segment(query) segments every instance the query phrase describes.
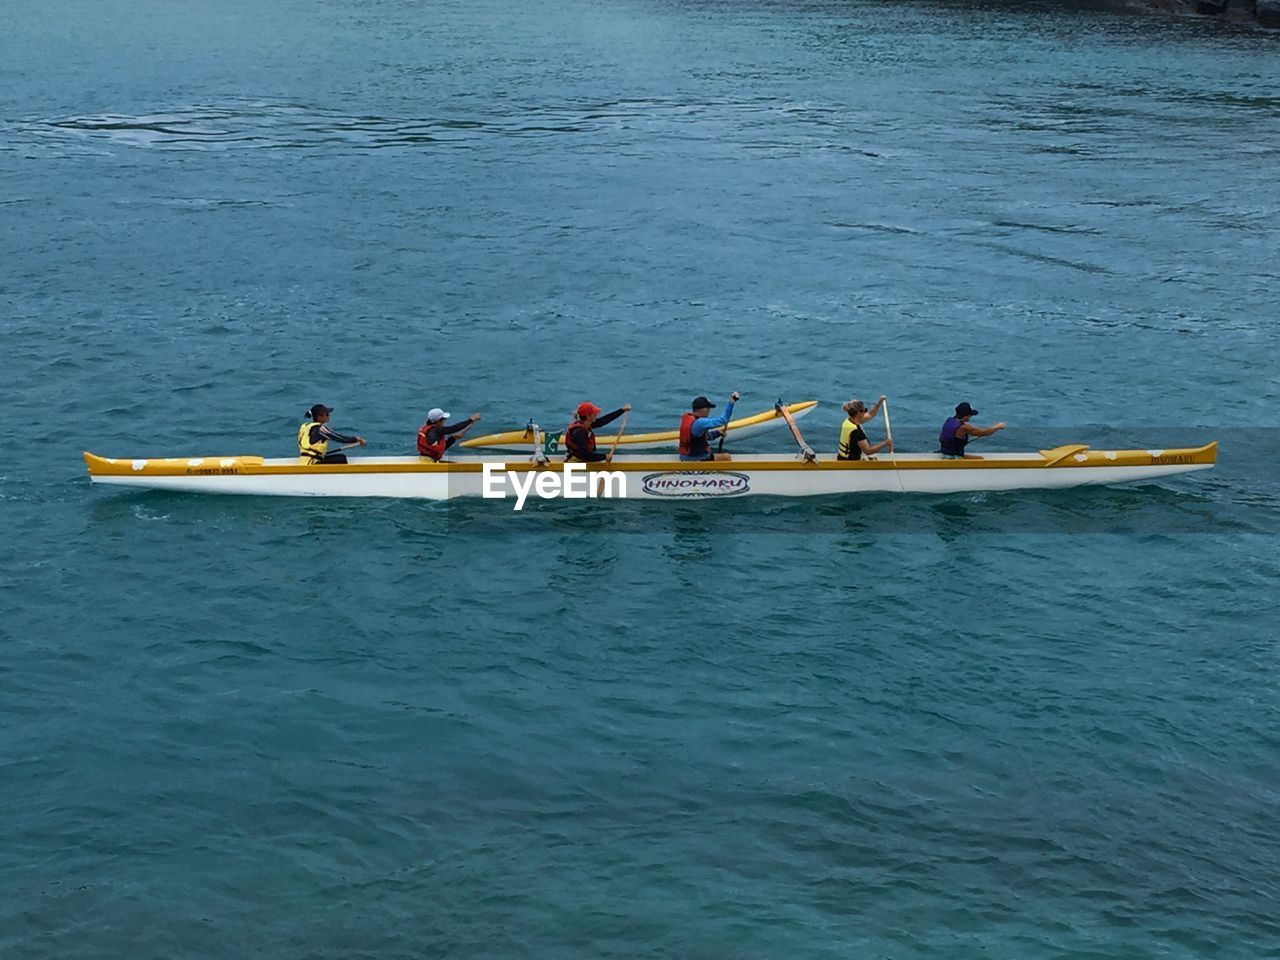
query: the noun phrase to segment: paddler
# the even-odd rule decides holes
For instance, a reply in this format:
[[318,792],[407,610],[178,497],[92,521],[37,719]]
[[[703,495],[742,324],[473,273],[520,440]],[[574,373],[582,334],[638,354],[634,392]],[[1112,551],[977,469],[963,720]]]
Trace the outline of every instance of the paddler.
[[880,443],[871,445],[861,425],[876,418],[887,398],[883,394],[868,411],[864,402],[858,399],[850,400],[842,406],[848,418],[841,424],[839,436],[837,460],[861,460],[864,456],[869,460],[875,460],[874,454],[886,448],[892,453],[894,449],[892,440],[888,438]]
[[337,433],[327,426],[333,408],[317,403],[310,408],[305,415],[306,419],[300,426],[298,432],[299,455],[314,464],[338,464],[347,463],[347,457],[339,452],[328,452],[329,441],[344,445],[357,444],[362,447],[366,445],[366,439],[353,435],[349,436]]
[[712,418],[711,411],[716,406],[703,394],[692,400],[690,412],[683,413],[679,428],[679,461],[692,461],[731,460],[730,454],[713,452],[710,445],[712,441],[724,435],[733,412],[734,405],[740,398],[740,393],[734,390],[722,416]]
[[948,459],[982,459],[975,455],[966,454],[965,448],[970,440],[976,437],[987,437],[1005,428],[1005,422],[999,422],[990,427],[980,427],[969,423],[970,419],[980,413],[967,402],[962,402],[955,409],[955,415],[944,422],[939,437],[940,447],[938,452]]
[[564,430],[563,445],[566,452],[566,462],[600,462],[608,459],[608,455],[597,451],[594,427],[604,427],[632,408],[629,403],[607,414],[602,415],[602,408],[589,401],[580,404],[577,408],[575,417]]
[[425,421],[418,431],[416,444],[419,455],[435,461],[440,461],[449,447],[456,443],[464,432],[481,419],[481,413],[474,413],[467,418],[456,423],[446,426],[445,421],[452,415],[438,407],[429,410]]

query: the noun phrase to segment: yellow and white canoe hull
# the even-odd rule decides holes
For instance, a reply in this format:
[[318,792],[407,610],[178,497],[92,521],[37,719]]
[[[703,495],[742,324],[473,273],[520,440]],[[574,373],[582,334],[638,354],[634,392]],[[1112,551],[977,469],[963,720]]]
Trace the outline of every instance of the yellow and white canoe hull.
[[[1154,480],[1210,468],[1216,463],[1217,442],[1192,449],[1095,451],[1078,444],[1040,452],[988,454],[981,459],[951,460],[932,454],[905,454],[868,461],[839,461],[829,454],[807,464],[788,454],[740,455],[726,462],[685,463],[672,456],[618,455],[610,465],[590,464],[588,478],[594,490],[599,472],[610,471],[609,496],[631,499],[704,499],[758,495],[793,497],[875,492],[945,494],[965,492],[1064,488]],[[563,463],[536,466],[528,458],[462,457],[439,463],[415,457],[353,458],[349,464],[315,465],[298,460],[243,456],[160,459],[107,459],[84,453],[92,482],[141,488],[200,493],[286,496],[379,497],[439,500],[482,496],[502,490],[514,497],[516,484],[527,488],[543,474],[562,476]]]
[[[729,438],[734,441],[741,441],[787,425],[785,419],[774,409],[729,422]],[[530,450],[533,438],[526,429],[486,435],[461,441],[459,446],[474,449],[479,448],[517,450]],[[618,443],[619,449],[640,450],[674,448],[678,441],[678,430],[644,433],[625,433]],[[795,420],[809,414],[819,403],[811,400],[786,405]],[[606,448],[612,445],[615,434],[598,433],[597,444]],[[554,433],[551,437],[557,449],[562,439],[562,434]]]

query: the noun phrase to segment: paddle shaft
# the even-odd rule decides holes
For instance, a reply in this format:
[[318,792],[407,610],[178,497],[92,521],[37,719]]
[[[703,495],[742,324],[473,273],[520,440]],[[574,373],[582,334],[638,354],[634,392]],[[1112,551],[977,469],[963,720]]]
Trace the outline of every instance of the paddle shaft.
[[882,408],[885,422],[886,434],[890,447],[890,459],[896,464],[896,457],[893,448],[893,441],[888,403],[886,398],[882,403]]
[[[355,447],[360,446],[360,443],[349,443],[335,448],[331,450],[327,450],[323,456],[327,456],[330,454],[335,453]],[[322,458],[312,456],[311,463],[314,464],[318,464],[322,462]]]
[[[622,418],[620,422],[618,432],[615,436],[604,462],[610,464],[624,432],[629,411],[624,411]],[[597,497],[603,497],[606,483],[605,477],[601,476],[597,482]]]
[[891,463],[893,464],[895,476],[897,477],[900,491],[906,492],[904,483],[896,461],[896,453],[894,449],[888,403],[887,398],[882,403],[886,432],[886,437],[889,442]]
[[629,414],[629,411],[624,411],[617,433],[614,438],[608,454],[606,458],[607,463],[611,462],[625,430],[626,425]]

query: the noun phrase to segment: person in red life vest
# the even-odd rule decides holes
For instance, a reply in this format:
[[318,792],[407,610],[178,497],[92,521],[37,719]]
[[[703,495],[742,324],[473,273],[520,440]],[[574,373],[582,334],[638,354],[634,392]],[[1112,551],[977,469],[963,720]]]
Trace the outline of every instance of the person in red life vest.
[[723,435],[732,415],[734,405],[741,395],[734,390],[722,416],[712,418],[709,413],[716,406],[704,396],[696,397],[691,404],[691,411],[683,414],[679,428],[679,460],[686,461],[730,460],[730,454],[712,452],[710,443]]
[[967,402],[962,402],[955,409],[955,415],[947,419],[942,426],[939,439],[940,445],[938,452],[948,459],[983,459],[976,455],[966,453],[966,445],[974,438],[989,436],[1005,428],[1004,422],[999,422],[990,427],[979,427],[968,422],[979,413]]
[[332,430],[327,424],[333,411],[332,407],[317,403],[307,411],[305,420],[300,425],[298,431],[299,456],[314,464],[344,464],[348,462],[344,453],[328,451],[328,445],[330,441],[340,444],[366,446],[366,439],[355,435],[343,435]]
[[597,451],[594,427],[604,427],[632,408],[629,403],[601,417],[602,408],[590,402],[582,402],[577,409],[575,419],[566,427],[562,443],[566,452],[566,462],[574,461],[583,462],[600,462],[608,459],[607,454]]
[[446,426],[445,421],[450,417],[449,413],[437,407],[429,410],[426,421],[419,430],[417,436],[417,450],[420,456],[436,461],[440,461],[448,448],[458,441],[464,432],[481,419],[481,413],[474,413],[465,420]]

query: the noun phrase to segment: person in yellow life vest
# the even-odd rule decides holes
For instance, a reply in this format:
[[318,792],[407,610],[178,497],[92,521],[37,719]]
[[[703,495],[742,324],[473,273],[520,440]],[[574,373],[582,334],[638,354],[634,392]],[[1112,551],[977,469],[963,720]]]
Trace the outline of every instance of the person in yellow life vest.
[[328,452],[328,445],[330,441],[340,444],[357,444],[362,447],[366,445],[366,440],[360,436],[339,434],[326,425],[334,408],[319,403],[312,406],[305,415],[307,419],[300,425],[298,432],[299,456],[314,464],[336,464],[347,463],[347,457],[339,452]]
[[862,426],[876,417],[886,400],[883,394],[869,411],[862,400],[850,400],[842,406],[848,418],[841,424],[839,436],[837,459],[844,460],[875,459],[873,455],[887,447],[891,453],[894,449],[892,440],[887,438],[878,444],[872,445],[868,440]]

